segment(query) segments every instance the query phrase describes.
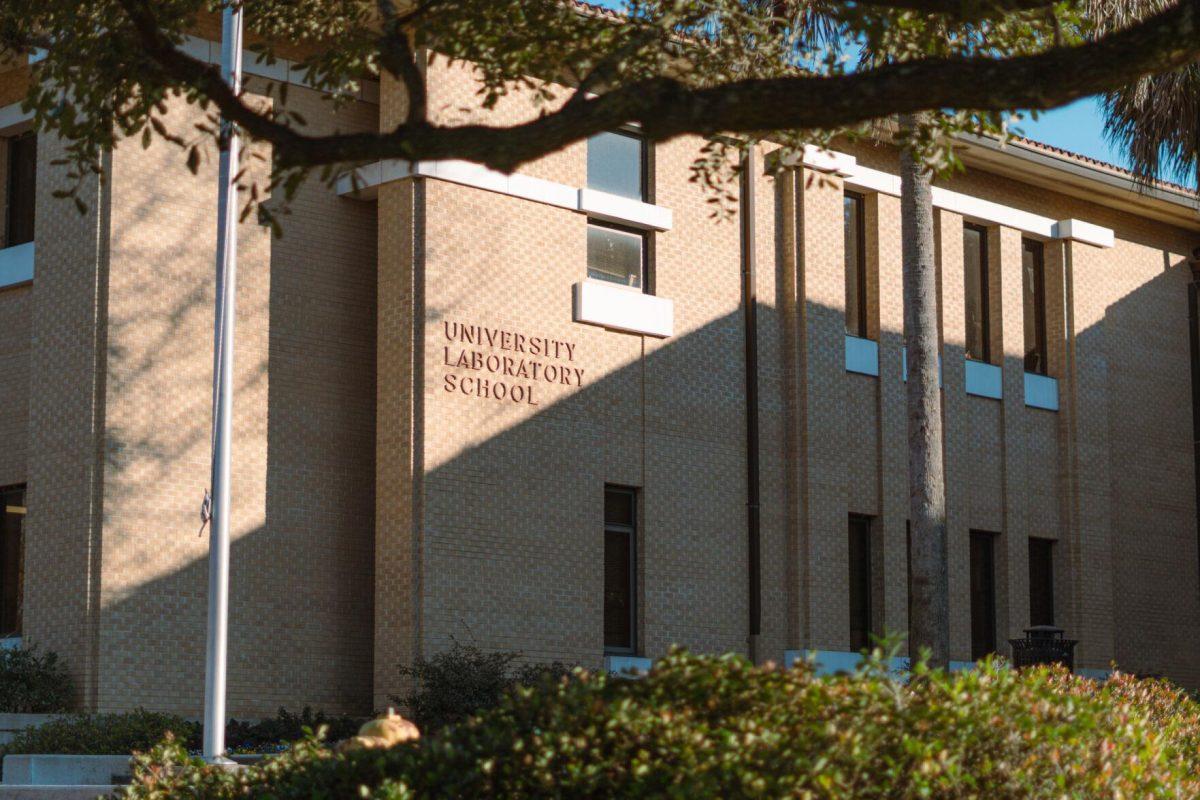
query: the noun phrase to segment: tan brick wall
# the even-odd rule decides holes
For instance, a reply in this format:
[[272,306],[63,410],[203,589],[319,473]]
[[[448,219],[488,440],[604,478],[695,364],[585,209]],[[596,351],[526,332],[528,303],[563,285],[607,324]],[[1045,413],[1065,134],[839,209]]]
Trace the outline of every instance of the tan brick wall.
[[[559,658],[594,665],[600,657],[600,489],[605,482],[639,486],[645,500],[640,535],[640,651],[653,656],[673,641],[701,649],[744,649],[745,618],[744,418],[736,229],[708,219],[686,176],[698,142],[685,140],[656,148],[655,201],[674,210],[676,229],[654,235],[658,293],[676,302],[676,334],[666,341],[609,332],[571,323],[569,292],[584,271],[584,217],[569,211],[439,181],[380,193],[380,242],[398,239],[385,267],[404,276],[392,293],[404,306],[394,325],[380,323],[380,374],[393,369],[395,387],[420,386],[411,406],[396,398],[395,431],[380,434],[379,558],[390,551],[392,576],[376,590],[376,696],[397,685],[393,666],[410,654],[440,651],[452,638],[523,652],[531,659]],[[906,629],[905,523],[907,506],[898,200],[868,194],[868,264],[872,329],[880,339],[880,379],[844,373],[841,180],[807,171],[757,177],[764,561],[762,657],[781,658],[783,649],[846,648],[846,513],[875,515],[876,624],[892,632]],[[954,189],[1057,218],[1077,217],[1113,227],[1126,239],[1111,251],[1060,242],[1046,243],[1048,349],[1063,408],[1058,414],[1024,407],[1020,232],[993,226],[990,235],[993,360],[1003,367],[1004,401],[965,395],[961,216],[938,214],[944,362],[953,659],[970,658],[968,539],[971,528],[998,532],[998,637],[1016,636],[1028,621],[1027,539],[1031,534],[1056,539],[1056,615],[1079,639],[1082,666],[1104,667],[1115,653],[1113,538],[1089,493],[1142,495],[1142,486],[1107,487],[1108,468],[1084,452],[1109,446],[1110,373],[1096,374],[1094,328],[1120,299],[1101,281],[1096,303],[1081,306],[1080,260],[1132,264],[1135,271],[1162,265],[1149,241],[1181,253],[1185,233],[977,171],[952,181]],[[444,392],[446,322],[473,324],[570,341],[586,361],[584,386],[548,390],[534,408]],[[429,71],[434,114],[466,114],[475,88],[467,69],[435,60]],[[574,186],[585,181],[585,150],[577,146],[520,170]],[[1181,547],[1195,549],[1189,477],[1167,492],[1177,506],[1159,521]],[[1195,610],[1172,611],[1143,587],[1142,609],[1187,626]],[[894,153],[878,147],[858,153],[863,162],[894,170]],[[498,120],[526,119],[530,109],[516,96],[503,102]],[[1172,330],[1168,359],[1187,350],[1183,327]],[[1166,657],[1163,668],[1187,676],[1186,664]],[[398,445],[407,427],[414,431],[414,453]],[[1186,401],[1170,414],[1186,433]],[[384,354],[384,335],[394,338],[395,354]],[[385,541],[385,518],[398,534]]]
[[413,445],[423,440],[423,393],[414,389],[420,377],[413,371],[420,362],[413,348],[425,315],[417,313],[424,290],[418,279],[423,275],[425,231],[424,180],[393,183],[380,187],[378,199],[378,273],[376,482],[373,691],[375,708],[383,707],[390,693],[400,689],[396,668],[421,654],[420,630],[422,558],[420,525],[421,449]]
[[[329,710],[366,711],[370,706],[373,498],[375,253],[372,208],[337,196],[314,180],[292,200],[278,241],[252,215],[240,225],[231,571],[229,708],[232,714],[270,714],[281,705],[309,704]],[[183,170],[179,150],[160,142],[148,150],[118,148],[114,158],[106,422],[108,455],[105,475],[100,708],[124,708],[139,704],[194,713],[202,700],[207,584],[207,537],[198,537],[197,505],[208,480],[211,414],[213,246],[215,242],[216,158],[208,159],[194,178]],[[333,115],[320,95],[294,86],[288,101],[317,130],[371,129],[377,124],[374,109],[358,105]],[[158,648],[128,646],[141,638],[176,643],[167,661]],[[261,181],[265,162],[246,156],[250,175]],[[146,179],[162,172],[179,176],[168,182]]]
[[[1114,229],[1118,241],[1111,250],[1070,242],[1046,242],[1047,331],[1051,375],[1060,379],[1060,412],[1024,408],[1021,381],[1020,232],[990,227],[993,361],[1004,364],[1004,402],[965,397],[970,424],[965,459],[969,527],[1003,532],[1002,565],[1008,577],[997,584],[1002,635],[1016,635],[1027,622],[1026,538],[1031,535],[1056,539],[1056,616],[1081,642],[1078,653],[1081,666],[1106,667],[1114,657],[1126,668],[1167,673],[1194,684],[1197,668],[1182,644],[1200,632],[1196,569],[1196,517],[1191,458],[1185,255],[1200,235],[973,168],[944,183],[948,188],[1056,219],[1078,218]],[[886,147],[850,147],[862,164],[895,172],[897,159]],[[952,480],[957,468],[951,440],[947,439],[947,473]],[[950,520],[955,517],[956,491],[948,487]],[[956,421],[947,419],[948,436],[953,437]]]
[[[748,651],[744,348],[738,225],[712,219],[706,195],[686,179],[701,141],[686,137],[655,147],[652,199],[674,211],[674,229],[652,234],[657,294],[675,302],[675,335],[661,340],[572,322],[571,286],[586,276],[586,217],[575,212],[434,179],[383,185],[374,204],[341,198],[315,182],[302,189],[277,241],[251,217],[241,227],[230,682],[231,713],[271,714],[280,704],[362,712],[403,689],[396,667],[460,641],[597,667],[602,656],[603,485],[639,487],[639,652],[654,657],[676,642],[703,651]],[[196,536],[198,500],[208,480],[215,159],[192,178],[171,146],[117,148],[108,187],[88,186],[86,216],[50,198],[56,144],[42,148],[36,283],[0,293],[0,321],[19,333],[1,352],[0,424],[0,483],[29,479],[27,633],[66,657],[91,708],[144,706],[196,713],[202,692],[207,540]],[[1056,615],[1080,643],[1080,665],[1101,668],[1111,661],[1200,684],[1190,644],[1199,633],[1184,254],[1200,236],[976,170],[947,183],[954,189],[1058,219],[1076,217],[1115,229],[1116,248],[1047,242],[1047,325],[1052,374],[1060,380],[1060,413],[1024,407],[1020,231],[991,227],[993,350],[1003,372],[1003,401],[965,396],[961,216],[938,212],[953,659],[970,658],[968,530],[998,531],[998,636],[1016,635],[1028,622],[1027,536],[1056,538]],[[872,514],[876,626],[906,630],[905,526],[907,503],[899,200],[869,193],[866,197],[871,330],[880,342],[879,378],[845,373],[842,180],[806,169],[770,176],[755,170],[762,501],[763,630],[757,656],[780,660],[785,650],[848,648],[846,514]],[[568,383],[527,380],[537,405],[447,391],[446,377],[498,377],[445,363],[463,350],[514,358],[515,351],[446,340],[451,325],[472,325],[571,345],[543,363],[572,370]],[[294,86],[288,97],[316,127],[368,130],[397,121],[406,104],[387,80],[380,108],[357,104],[332,117],[315,94]],[[430,106],[438,120],[469,118],[476,88],[468,69],[435,58],[429,68]],[[586,184],[586,147],[581,143],[522,168],[522,172],[576,187]],[[524,98],[512,97],[488,121],[515,122],[532,114]],[[860,161],[894,171],[894,155],[884,148],[856,148]]]
[[[150,149],[120,145],[111,158],[111,180],[84,217],[50,196],[50,180],[39,193],[33,358],[46,365],[32,380],[26,633],[60,652],[81,681],[84,705],[101,709],[160,708],[195,714],[202,701],[207,584],[207,537],[197,536],[199,500],[209,481],[216,158],[211,152],[196,176],[189,175],[179,149],[158,141]],[[237,716],[272,714],[281,705],[361,712],[371,709],[374,441],[375,209],[340,197],[314,180],[295,197],[283,222],[284,237],[274,241],[253,214],[240,225],[230,616],[229,711]],[[293,86],[288,99],[317,130],[376,129],[377,110],[361,103],[334,113],[316,93]],[[52,145],[39,152],[41,175],[51,175]],[[266,161],[246,157],[249,174],[262,180]],[[189,125],[188,111],[175,111],[171,124]]]
[[61,170],[50,164],[64,153],[60,142],[43,137],[38,149],[39,183],[36,212],[35,280],[30,291],[30,361],[29,410],[25,544],[24,636],[31,641],[60,654],[75,678],[80,701],[87,707],[95,704],[98,691],[97,679],[100,551],[103,520],[104,400],[103,380],[106,330],[108,193],[94,180],[86,182],[79,195],[88,205],[84,214],[51,196],[53,190],[67,185]]

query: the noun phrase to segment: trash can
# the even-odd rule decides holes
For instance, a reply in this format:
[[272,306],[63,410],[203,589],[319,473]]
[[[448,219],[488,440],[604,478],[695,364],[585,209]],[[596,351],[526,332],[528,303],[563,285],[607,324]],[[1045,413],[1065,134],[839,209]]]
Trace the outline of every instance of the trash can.
[[1074,672],[1074,650],[1078,640],[1065,640],[1063,629],[1050,625],[1040,625],[1025,629],[1025,638],[1008,640],[1012,650],[1012,662],[1014,667],[1019,668],[1044,664],[1064,664],[1070,671]]

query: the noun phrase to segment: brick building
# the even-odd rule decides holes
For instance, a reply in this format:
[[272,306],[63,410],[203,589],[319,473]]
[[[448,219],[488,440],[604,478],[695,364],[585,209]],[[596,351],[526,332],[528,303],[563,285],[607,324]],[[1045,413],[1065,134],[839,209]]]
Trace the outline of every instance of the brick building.
[[[659,655],[672,643],[781,661],[815,650],[827,665],[844,664],[872,633],[906,630],[906,450],[897,157],[883,145],[808,153],[768,172],[778,154],[763,146],[751,158],[732,219],[714,220],[706,194],[688,179],[699,138],[647,146],[634,131],[615,131],[543,158],[508,177],[466,163],[377,163],[331,187],[312,181],[295,198],[278,240],[252,216],[241,224],[229,680],[231,713],[248,716],[306,704],[332,711],[367,711],[400,687],[396,666],[462,641],[595,667]],[[967,663],[1034,623],[1053,621],[1079,640],[1078,665],[1160,673],[1200,686],[1200,590],[1193,424],[1196,323],[1188,257],[1200,242],[1200,216],[1184,190],[1166,185],[1138,194],[1122,171],[1026,141],[1000,147],[964,140],[966,171],[937,188],[953,658]],[[174,146],[119,146],[106,158],[110,180],[85,186],[86,213],[50,196],[65,179],[52,164],[62,143],[30,137],[19,107],[28,71],[0,73],[4,247],[0,252],[0,469],[6,509],[0,555],[0,621],[5,633],[59,652],[77,678],[83,707],[111,710],[142,706],[196,713],[202,701],[207,539],[197,535],[199,500],[208,480],[216,163],[191,176]],[[284,62],[249,67],[251,92],[290,80],[288,100],[316,130],[378,130],[405,111],[396,85],[369,85],[336,113]],[[476,88],[468,69],[435,59],[427,71],[431,110],[461,120]],[[521,97],[505,99],[491,117],[515,120],[533,112]],[[202,30],[187,46],[206,58],[217,52]]]

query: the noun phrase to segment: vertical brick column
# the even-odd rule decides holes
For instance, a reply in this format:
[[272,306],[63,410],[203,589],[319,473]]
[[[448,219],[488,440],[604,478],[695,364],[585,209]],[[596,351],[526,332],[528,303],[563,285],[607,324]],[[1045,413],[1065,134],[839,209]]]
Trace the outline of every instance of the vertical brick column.
[[841,178],[804,169],[800,174],[799,208],[800,326],[803,336],[801,356],[800,451],[802,525],[801,530],[801,581],[806,594],[802,616],[807,622],[806,644],[809,648],[847,650],[849,643],[849,624],[846,586],[848,571],[848,546],[844,448],[845,357],[843,191]]
[[44,649],[59,653],[71,673],[84,708],[95,708],[98,687],[99,580],[103,482],[104,369],[107,315],[107,263],[103,256],[108,196],[98,181],[89,181],[81,195],[89,205],[85,215],[51,196],[52,191],[68,182],[50,162],[64,154],[61,140],[43,136],[39,144],[39,187],[37,204],[35,281],[31,296],[32,365],[30,384],[28,479],[25,554],[24,635]]
[[381,185],[378,196],[379,244],[377,363],[376,485],[374,704],[377,709],[387,705],[388,695],[399,691],[397,665],[407,664],[420,654],[421,545],[419,536],[422,429],[419,405],[422,395],[418,373],[421,360],[414,348],[424,339],[415,332],[419,310],[423,311],[420,281],[423,255],[421,248],[423,197],[416,179]]
[[1062,487],[1066,525],[1061,533],[1056,574],[1067,576],[1067,593],[1055,604],[1066,611],[1063,623],[1068,635],[1079,640],[1075,661],[1079,667],[1107,668],[1115,656],[1110,445],[1109,430],[1108,360],[1104,321],[1108,304],[1104,282],[1098,279],[1100,249],[1074,240],[1063,244],[1063,266],[1066,290],[1066,339],[1060,385],[1060,423],[1064,439]]
[[1019,230],[1002,227],[989,231],[989,238],[997,237],[996,247],[989,249],[1000,257],[993,260],[993,269],[999,272],[1003,362],[1002,369],[1002,435],[1004,500],[1002,538],[997,549],[997,624],[998,640],[1020,636],[1029,622],[1028,559],[1026,508],[1029,501],[1025,464],[1021,451],[1025,437],[1024,370],[1024,342],[1022,280],[1022,236]]
[[900,199],[894,195],[875,194],[870,205],[875,208],[872,248],[876,250],[878,263],[879,355],[880,450],[879,459],[881,499],[875,554],[881,557],[883,586],[883,632],[888,635],[908,636],[908,589],[906,524],[909,512],[907,403],[903,369],[904,326],[903,277]]
[[762,168],[767,161],[763,147],[756,156],[758,171],[754,178],[756,197],[755,237],[758,346],[760,487],[762,632],[758,657],[782,662],[785,650],[795,649],[793,608],[788,601],[795,595],[791,548],[794,518],[789,503],[788,470],[796,455],[790,447],[789,403],[794,397],[794,370],[790,369],[784,353],[795,353],[784,344],[784,336],[795,333],[784,310],[785,272],[789,265],[794,276],[794,260],[787,257],[783,230],[789,226],[794,230],[796,217],[785,214],[783,203],[792,171],[769,174]]
[[969,485],[970,432],[965,381],[965,347],[966,339],[963,217],[943,209],[939,214],[938,260],[940,268],[942,335],[943,414],[947,547],[949,573],[950,653],[951,660],[970,660],[971,650],[970,610]]
[[[423,467],[418,461],[425,448],[418,410],[424,390],[417,381],[422,360],[414,348],[423,340],[414,327],[418,309],[423,313],[423,289],[418,282],[423,273],[424,194],[417,179],[380,185],[377,200],[378,251],[376,367],[376,478],[374,626],[374,708],[387,707],[389,695],[404,691],[398,682],[397,666],[410,663],[420,652],[420,628],[421,554],[419,532],[419,488]],[[404,89],[394,77],[381,75],[379,125],[385,130],[402,120],[408,104]]]

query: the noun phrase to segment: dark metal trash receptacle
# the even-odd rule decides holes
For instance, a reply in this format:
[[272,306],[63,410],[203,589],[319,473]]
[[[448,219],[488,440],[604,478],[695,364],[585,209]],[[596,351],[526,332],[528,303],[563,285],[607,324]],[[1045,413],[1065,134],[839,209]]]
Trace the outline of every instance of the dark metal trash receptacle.
[[1065,665],[1070,671],[1074,672],[1074,650],[1078,640],[1065,640],[1063,629],[1050,625],[1040,625],[1025,629],[1025,638],[1008,640],[1012,650],[1013,667],[1018,668],[1043,664],[1052,664],[1057,663]]

